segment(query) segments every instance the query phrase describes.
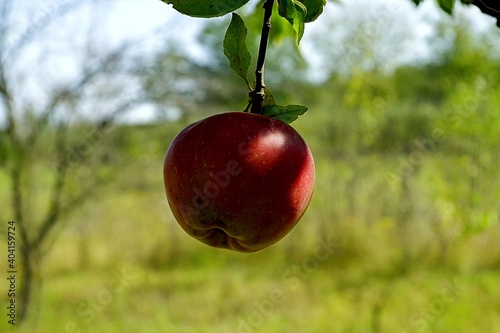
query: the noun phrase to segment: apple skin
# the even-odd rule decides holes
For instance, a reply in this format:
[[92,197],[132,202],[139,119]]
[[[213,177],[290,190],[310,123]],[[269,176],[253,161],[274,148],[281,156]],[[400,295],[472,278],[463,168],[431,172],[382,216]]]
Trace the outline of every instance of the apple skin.
[[277,242],[290,232],[304,214],[312,197],[315,178],[315,168],[312,153],[302,137],[289,125],[281,121],[266,116],[244,112],[229,112],[215,115],[189,125],[178,134],[171,144],[166,155],[163,172],[167,199],[174,216],[180,225],[189,235],[210,246],[229,249],[242,252],[253,252],[261,250]]

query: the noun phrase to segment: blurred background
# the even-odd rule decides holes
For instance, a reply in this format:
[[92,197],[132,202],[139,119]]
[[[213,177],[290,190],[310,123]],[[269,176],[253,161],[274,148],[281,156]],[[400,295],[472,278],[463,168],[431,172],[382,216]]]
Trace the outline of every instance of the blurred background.
[[[306,104],[310,110],[293,124],[310,146],[316,161],[317,179],[314,197],[303,219],[287,237],[270,248],[254,254],[241,254],[208,247],[185,235],[174,219],[165,200],[162,170],[164,156],[173,137],[189,123],[215,113],[245,109],[248,91],[243,81],[231,71],[222,51],[222,40],[231,16],[208,20],[185,17],[159,1],[59,0],[47,1],[3,0],[0,7],[0,192],[1,331],[54,333],[87,332],[400,332],[500,332],[500,182],[497,169],[500,164],[500,31],[494,19],[481,13],[476,7],[458,5],[453,16],[445,14],[430,0],[416,8],[411,1],[330,1],[320,19],[306,26],[304,38],[297,48],[289,23],[275,17],[266,64],[266,82],[279,104]],[[16,225],[16,326],[9,324],[7,228],[10,220]],[[262,17],[258,1],[250,1],[241,12],[249,30],[247,41],[255,59]]]

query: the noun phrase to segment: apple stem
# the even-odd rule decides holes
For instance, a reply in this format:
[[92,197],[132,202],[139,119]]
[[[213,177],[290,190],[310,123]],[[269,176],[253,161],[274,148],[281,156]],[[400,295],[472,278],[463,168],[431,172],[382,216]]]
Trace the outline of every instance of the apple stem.
[[266,0],[263,6],[264,10],[264,17],[262,30],[258,56],[255,74],[256,80],[256,85],[254,90],[250,93],[252,106],[251,109],[251,113],[255,113],[259,114],[262,113],[262,109],[265,98],[264,68],[266,54],[269,34],[271,27],[271,20],[274,2],[274,0]]

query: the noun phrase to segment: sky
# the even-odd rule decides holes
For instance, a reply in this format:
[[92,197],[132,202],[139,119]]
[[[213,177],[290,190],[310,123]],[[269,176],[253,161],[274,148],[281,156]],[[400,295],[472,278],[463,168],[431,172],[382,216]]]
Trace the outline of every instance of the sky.
[[[111,48],[126,40],[141,40],[139,47],[140,52],[149,53],[165,46],[171,40],[179,40],[193,58],[203,59],[203,50],[196,42],[196,36],[207,19],[191,18],[178,13],[170,6],[158,0],[125,0],[99,1],[91,5],[82,5],[80,10],[57,20],[54,24],[45,27],[43,23],[55,17],[56,13],[74,0],[16,0],[16,17],[13,25],[14,29],[9,33],[7,49],[2,50],[2,57],[27,37],[46,36],[39,39],[45,44],[51,44],[55,54],[50,60],[56,65],[48,67],[57,69],[50,72],[40,72],[44,77],[71,76],[75,62],[71,55],[66,55],[62,52],[64,41],[78,41],[91,30],[95,35],[95,43],[103,48]],[[346,52],[336,45],[329,49],[320,49],[317,42],[324,33],[324,27],[331,27],[331,32],[340,36],[348,31],[352,21],[359,16],[364,23],[357,34],[363,34],[368,38],[376,37],[375,33],[391,38],[397,37],[397,33],[405,33],[412,38],[406,40],[408,45],[397,52],[391,49],[391,41],[374,51],[398,54],[391,57],[394,66],[428,60],[431,56],[427,42],[432,33],[430,22],[434,20],[451,20],[446,14],[438,10],[433,0],[427,0],[415,10],[410,0],[343,0],[340,5],[329,4],[317,21],[307,24],[301,47],[302,51],[312,63],[311,79],[322,81],[328,73],[324,65],[335,52]],[[496,24],[494,19],[480,13],[474,6],[466,9],[459,7],[457,11],[473,20],[478,30],[487,29]],[[144,106],[129,116],[125,121],[136,122],[146,122],[155,117],[154,106]],[[40,48],[40,44],[34,43],[26,56],[39,57],[44,48]],[[32,86],[29,91],[43,93],[43,87]],[[221,20],[229,23],[230,16],[227,15],[221,18],[209,20]],[[161,34],[153,33],[156,29],[163,29]],[[252,0],[245,7],[252,6],[256,0]]]
[[[425,58],[429,56],[426,49],[426,40],[432,32],[429,22],[433,20],[448,19],[447,15],[438,9],[434,0],[426,0],[416,9],[410,0],[342,0],[340,5],[329,3],[326,7],[324,12],[317,21],[307,24],[304,37],[300,45],[305,52],[314,53],[314,44],[312,40],[317,37],[318,31],[332,21],[343,19],[348,21],[349,13],[364,14],[364,19],[373,23],[366,29],[381,28],[395,28],[384,21],[396,20],[401,17],[406,22],[398,22],[402,25],[409,24],[414,26],[416,33],[413,40],[413,51],[408,54],[408,63],[418,58]],[[194,37],[206,19],[188,17],[178,13],[172,7],[157,0],[144,1],[130,0],[121,0],[116,2],[111,19],[109,23],[111,32],[117,36],[132,36],[146,33],[158,27],[164,26],[174,22],[171,33],[172,36],[180,36],[187,44],[191,44],[193,56],[201,51],[195,47]],[[495,19],[483,14],[473,5],[465,9],[459,6],[456,11],[463,13],[475,21],[479,30],[487,28],[495,25]],[[252,0],[244,7],[252,7],[257,1]],[[217,19],[229,22],[229,16]]]

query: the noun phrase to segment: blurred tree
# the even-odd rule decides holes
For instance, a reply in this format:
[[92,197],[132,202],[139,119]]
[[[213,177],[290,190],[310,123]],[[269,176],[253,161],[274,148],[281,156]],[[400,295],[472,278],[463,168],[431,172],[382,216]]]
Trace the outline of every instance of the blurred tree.
[[[490,37],[478,38],[470,33],[473,22],[466,24],[455,24],[447,27],[439,26],[441,30],[452,30],[453,43],[442,58],[440,76],[441,85],[447,98],[442,102],[441,115],[437,121],[437,125],[446,135],[446,149],[449,155],[456,156],[462,161],[465,172],[462,177],[466,182],[465,191],[457,195],[455,199],[459,204],[459,210],[466,222],[464,226],[464,235],[471,234],[488,229],[499,212],[497,198],[491,195],[498,186],[496,171],[499,156],[496,154],[500,124],[500,114],[498,110],[498,102],[500,94],[500,77],[497,70],[499,62],[498,56],[494,53],[491,38],[500,38],[500,31],[496,30],[491,32]],[[449,244],[443,247],[448,248]]]
[[163,110],[163,118],[167,119],[173,113],[181,117],[188,117],[193,115],[208,114],[222,111],[220,105],[230,105],[239,109],[244,109],[245,94],[236,92],[241,85],[231,84],[234,80],[228,75],[229,71],[195,60],[175,46],[175,44],[170,44],[155,55],[151,66],[138,68],[136,74],[142,81],[146,100]]
[[[497,26],[500,27],[500,3],[495,0],[460,0],[460,3],[467,5],[473,5],[478,7],[483,13],[491,16],[497,18]],[[455,6],[455,2],[459,2],[454,0],[449,1],[441,0],[435,0],[438,4],[445,12],[452,13]],[[417,5],[418,5],[425,0],[410,0]]]
[[496,18],[497,20],[497,26],[500,27],[500,4],[498,1],[492,0],[471,0],[462,0],[462,2],[466,3],[470,3],[476,6],[484,13],[491,16]]
[[[132,62],[128,55],[134,42],[129,41],[112,48],[107,45],[107,41],[98,39],[103,34],[98,25],[92,25],[87,33],[66,34],[64,29],[52,29],[57,22],[64,21],[65,15],[80,9],[84,2],[65,2],[51,9],[45,16],[28,26],[20,33],[14,30],[20,27],[14,23],[21,18],[22,13],[16,1],[6,0],[0,4],[0,119],[4,121],[0,128],[0,167],[8,174],[10,202],[10,214],[18,227],[16,231],[20,270],[20,285],[18,297],[18,323],[22,323],[27,318],[40,278],[42,261],[50,249],[50,245],[64,227],[66,218],[110,181],[116,173],[112,162],[116,155],[112,147],[104,146],[115,119],[144,99],[134,82],[131,74],[140,63]],[[93,18],[108,11],[93,2]],[[58,37],[45,35],[47,31],[60,31]],[[72,17],[72,22],[80,27],[86,23]]]

